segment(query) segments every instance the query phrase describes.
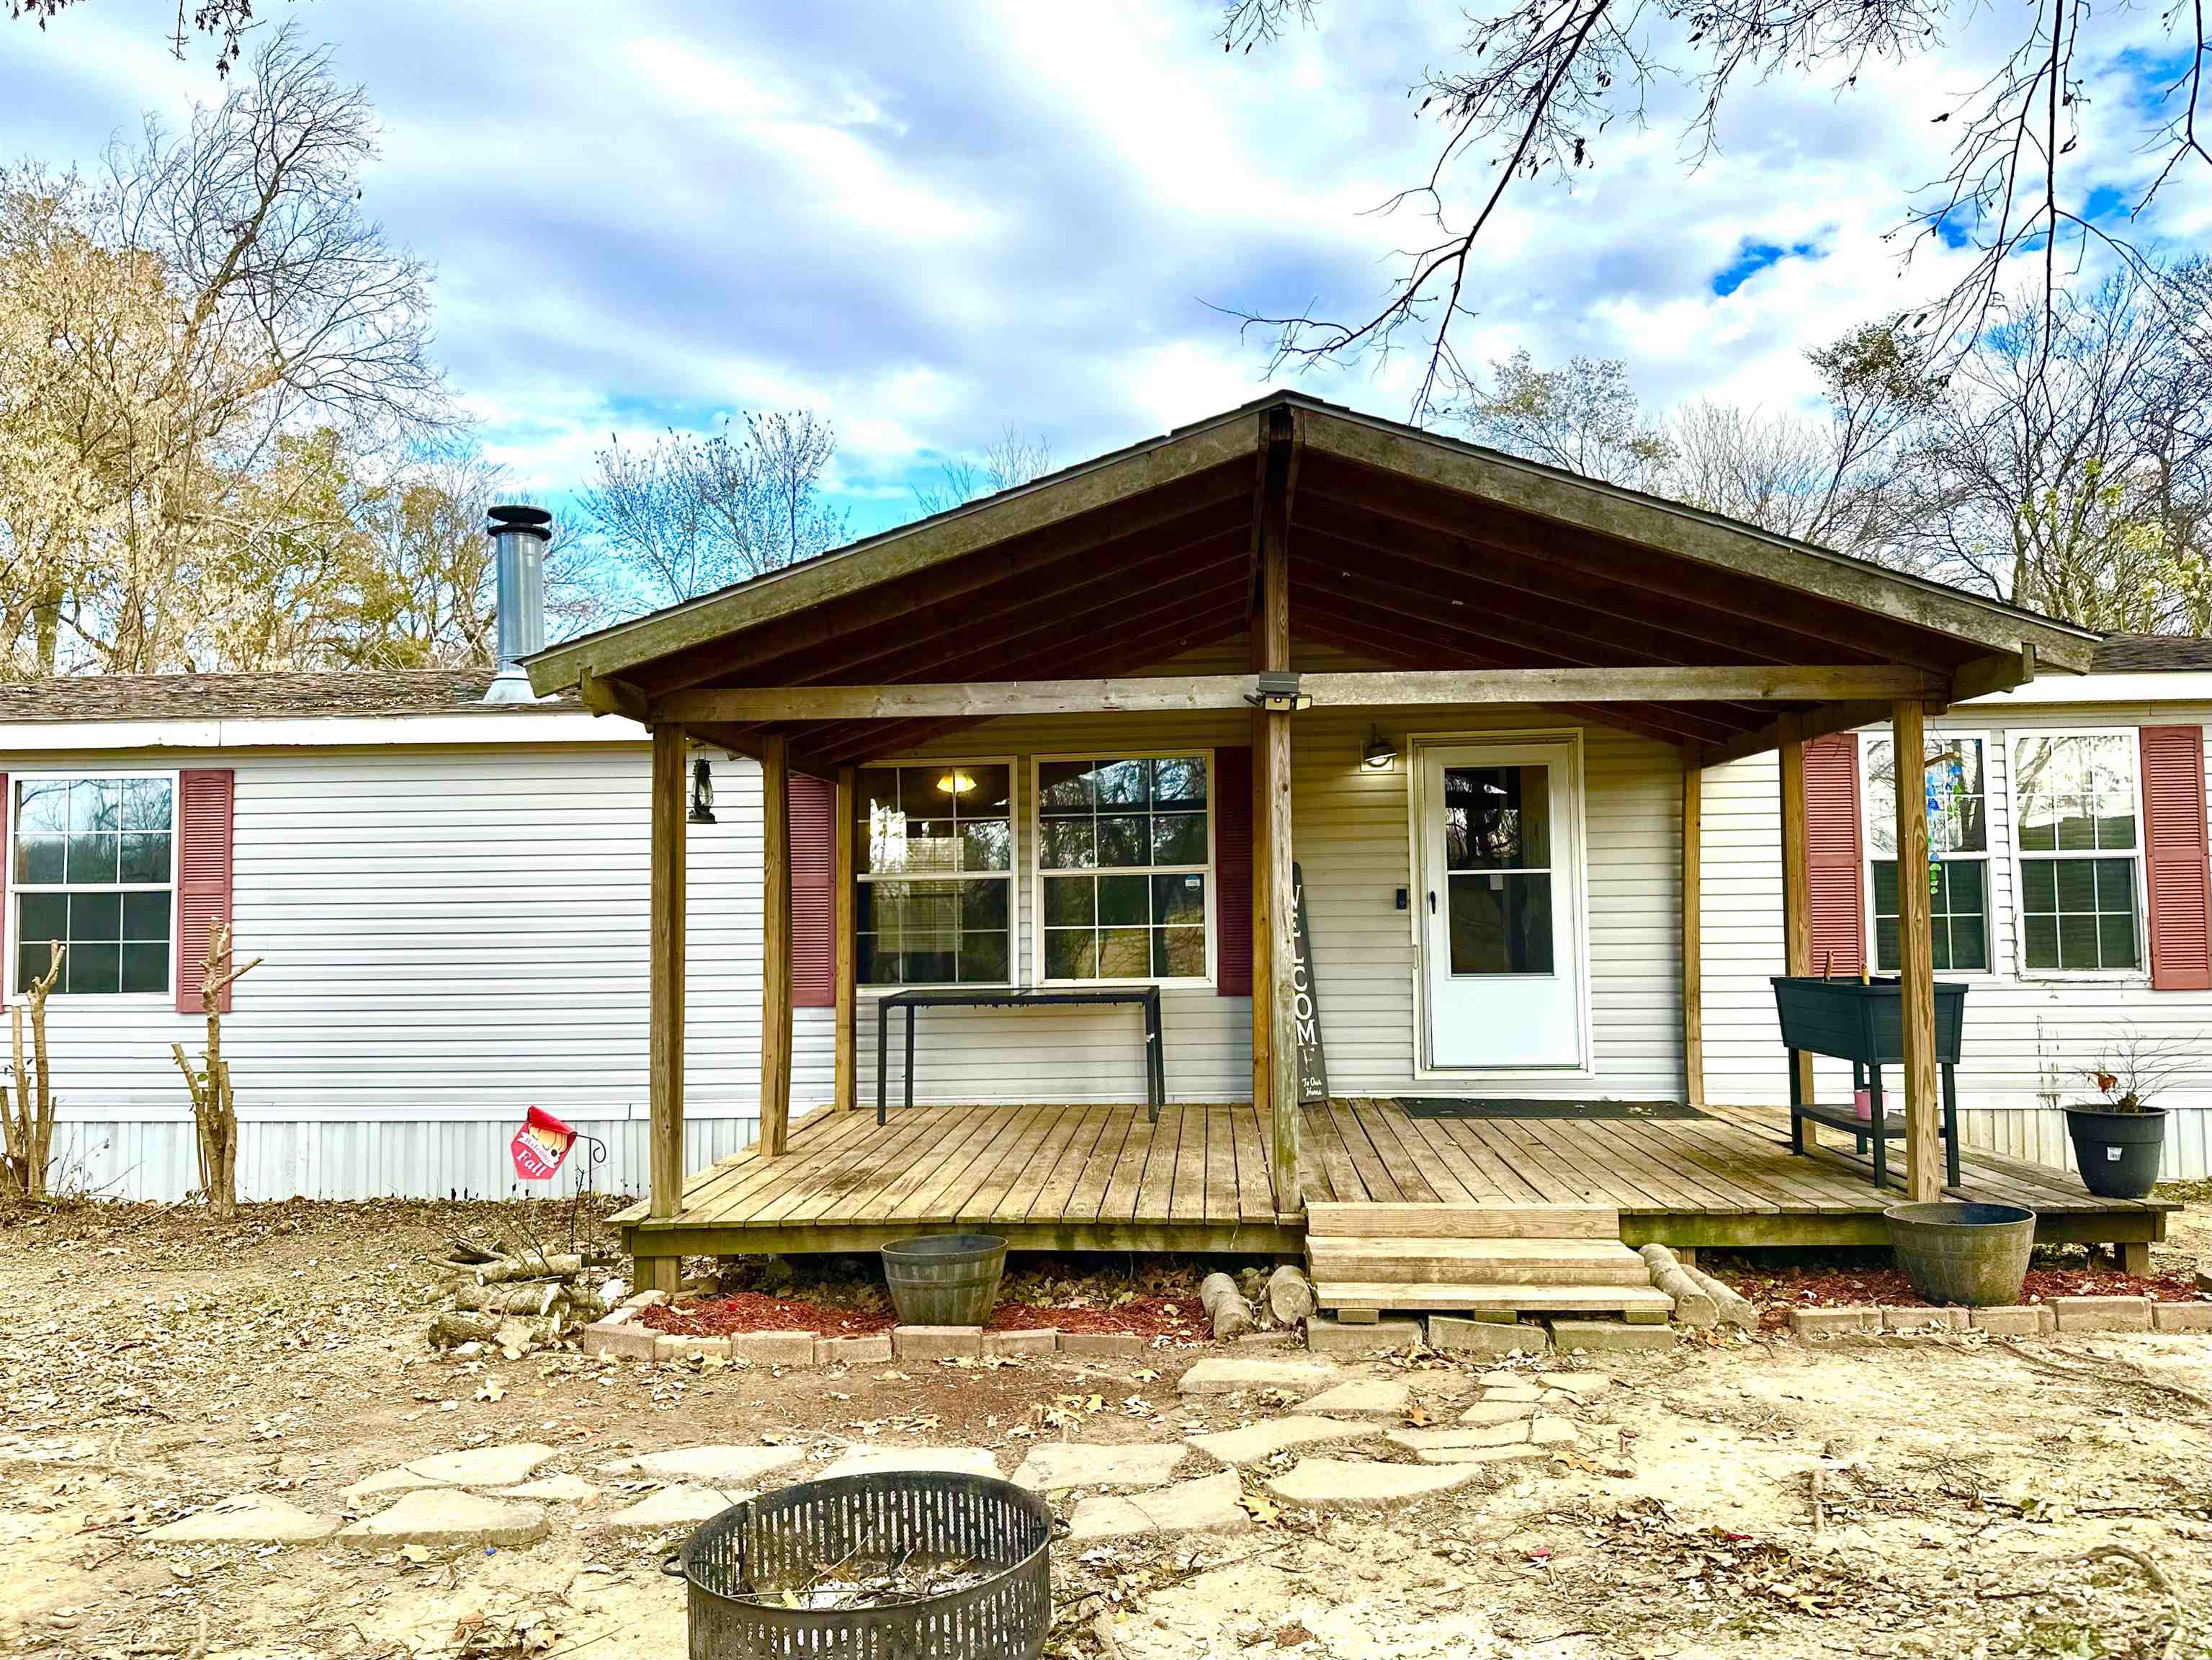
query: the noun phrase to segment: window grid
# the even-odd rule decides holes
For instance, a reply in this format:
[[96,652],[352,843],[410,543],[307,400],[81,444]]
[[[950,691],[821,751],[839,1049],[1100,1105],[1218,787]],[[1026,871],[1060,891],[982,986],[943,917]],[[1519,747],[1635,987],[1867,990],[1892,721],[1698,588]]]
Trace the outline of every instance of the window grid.
[[57,995],[168,994],[173,989],[177,787],[175,774],[15,774],[8,790],[8,849],[7,964],[17,994],[50,970],[53,940],[67,947]]
[[1212,974],[1212,753],[1206,751],[1180,754],[1034,757],[1037,810],[1036,919],[1037,974],[1043,983],[1205,982]]
[[856,979],[861,987],[885,989],[937,986],[1006,986],[1014,984],[1015,763],[1012,757],[898,763],[859,768],[854,794]]
[[[1930,730],[1923,739],[1928,763],[1948,763],[1928,819],[1931,862],[1930,898],[1932,968],[1942,973],[1988,972],[1992,960],[1986,734]],[[1889,738],[1869,734],[1863,745],[1862,811],[1871,959],[1877,972],[1899,970],[1894,781]]]
[[2023,973],[2043,975],[2137,975],[2144,970],[2139,866],[2142,846],[2136,733],[2130,731],[2045,731],[2012,734],[2010,756],[2020,923],[2019,958]]

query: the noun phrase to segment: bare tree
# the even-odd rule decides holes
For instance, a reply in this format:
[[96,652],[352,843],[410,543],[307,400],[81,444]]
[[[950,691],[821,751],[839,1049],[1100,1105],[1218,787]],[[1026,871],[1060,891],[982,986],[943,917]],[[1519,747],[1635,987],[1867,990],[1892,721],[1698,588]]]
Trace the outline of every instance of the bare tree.
[[617,436],[596,457],[596,477],[581,496],[583,512],[614,573],[653,605],[678,601],[768,572],[837,545],[848,537],[847,515],[824,501],[820,483],[836,449],[835,430],[826,420],[804,411],[744,417],[741,436],[729,422],[708,437],[672,432],[642,450],[624,447]]
[[978,498],[1025,484],[1053,470],[1053,458],[1049,442],[1041,432],[1024,431],[1009,422],[978,460],[963,456],[943,461],[939,482],[916,489],[917,506],[924,517],[946,511]]
[[1577,355],[1559,369],[1540,369],[1525,349],[1492,363],[1489,385],[1470,384],[1468,404],[1455,412],[1480,440],[1503,449],[1603,481],[1643,489],[1657,489],[1674,459],[1674,443],[1662,428],[1645,420],[1621,359],[1595,361]]
[[[170,43],[173,55],[182,60],[193,33],[203,33],[216,43],[215,63],[218,75],[227,75],[240,57],[245,33],[252,26],[253,0],[175,0]],[[82,0],[9,0],[9,17],[34,21],[43,32],[51,20],[79,3]]]
[[[1641,126],[1653,85],[1679,80],[1698,94],[1682,138],[1689,166],[1714,147],[1729,95],[1741,84],[1781,77],[1822,78],[1847,92],[1871,66],[1899,64],[1945,48],[1947,28],[1974,15],[1969,0],[1486,0],[1471,10],[1458,57],[1419,76],[1419,110],[1438,130],[1427,175],[1382,205],[1419,218],[1425,230],[1395,256],[1395,274],[1378,307],[1346,315],[1239,313],[1273,337],[1275,368],[1416,351],[1421,359],[1410,417],[1422,423],[1462,399],[1472,380],[1454,350],[1454,327],[1473,313],[1468,286],[1473,253],[1509,187],[1548,176],[1561,180],[1596,164],[1601,139],[1617,124]],[[2160,15],[2179,67],[2159,93],[2082,144],[2081,61],[2118,52],[2124,7],[2099,17],[2086,0],[2031,0],[2014,12],[2015,42],[1994,72],[1919,115],[1956,135],[1946,167],[1932,182],[1899,181],[1903,258],[1933,240],[1972,246],[1977,255],[1966,274],[1929,306],[1904,319],[1945,364],[1967,352],[2003,309],[2011,259],[2034,258],[2046,334],[2069,272],[2094,249],[2134,267],[2143,255],[2088,213],[2089,192],[2111,172],[2114,151],[2146,149],[2162,163],[2130,206],[2139,218],[2178,172],[2212,162],[2202,133],[2212,45],[2204,5],[2174,5]],[[1251,49],[1315,13],[1316,0],[1227,0],[1218,33],[1225,48]]]

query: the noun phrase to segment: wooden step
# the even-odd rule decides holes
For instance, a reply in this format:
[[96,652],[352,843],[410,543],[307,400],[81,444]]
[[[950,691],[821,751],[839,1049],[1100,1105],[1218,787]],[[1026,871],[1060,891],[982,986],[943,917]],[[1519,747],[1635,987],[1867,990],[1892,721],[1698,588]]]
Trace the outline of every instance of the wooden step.
[[1306,1243],[1311,1278],[1360,1282],[1483,1283],[1649,1286],[1650,1273],[1641,1256],[1616,1240],[1419,1237],[1316,1237],[1310,1233]]
[[1322,1309],[1418,1311],[1537,1312],[1563,1314],[1614,1313],[1664,1319],[1673,1312],[1673,1298],[1646,1284],[1644,1287],[1505,1283],[1443,1283],[1384,1282],[1316,1280],[1315,1291]]
[[1312,1237],[1534,1239],[1620,1239],[1619,1213],[1613,1207],[1596,1206],[1479,1206],[1431,1203],[1373,1203],[1313,1202],[1307,1207],[1307,1232]]

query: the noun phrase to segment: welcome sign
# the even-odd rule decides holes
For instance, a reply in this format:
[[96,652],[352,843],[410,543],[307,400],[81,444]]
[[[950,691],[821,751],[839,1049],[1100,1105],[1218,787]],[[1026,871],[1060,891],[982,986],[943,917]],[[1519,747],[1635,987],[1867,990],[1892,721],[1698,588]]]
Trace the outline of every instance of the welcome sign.
[[1324,1050],[1317,1018],[1317,990],[1311,952],[1308,915],[1301,866],[1294,861],[1291,869],[1293,927],[1292,996],[1298,1061],[1299,1099],[1302,1104],[1326,1101],[1329,1095]]

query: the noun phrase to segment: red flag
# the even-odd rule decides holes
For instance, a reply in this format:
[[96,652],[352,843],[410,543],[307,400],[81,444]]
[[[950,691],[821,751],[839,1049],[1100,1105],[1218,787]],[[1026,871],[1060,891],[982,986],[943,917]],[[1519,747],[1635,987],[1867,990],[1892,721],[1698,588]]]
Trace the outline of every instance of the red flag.
[[576,1138],[576,1133],[560,1119],[534,1105],[529,1108],[526,1125],[517,1131],[509,1146],[517,1177],[526,1181],[549,1180],[557,1172]]

